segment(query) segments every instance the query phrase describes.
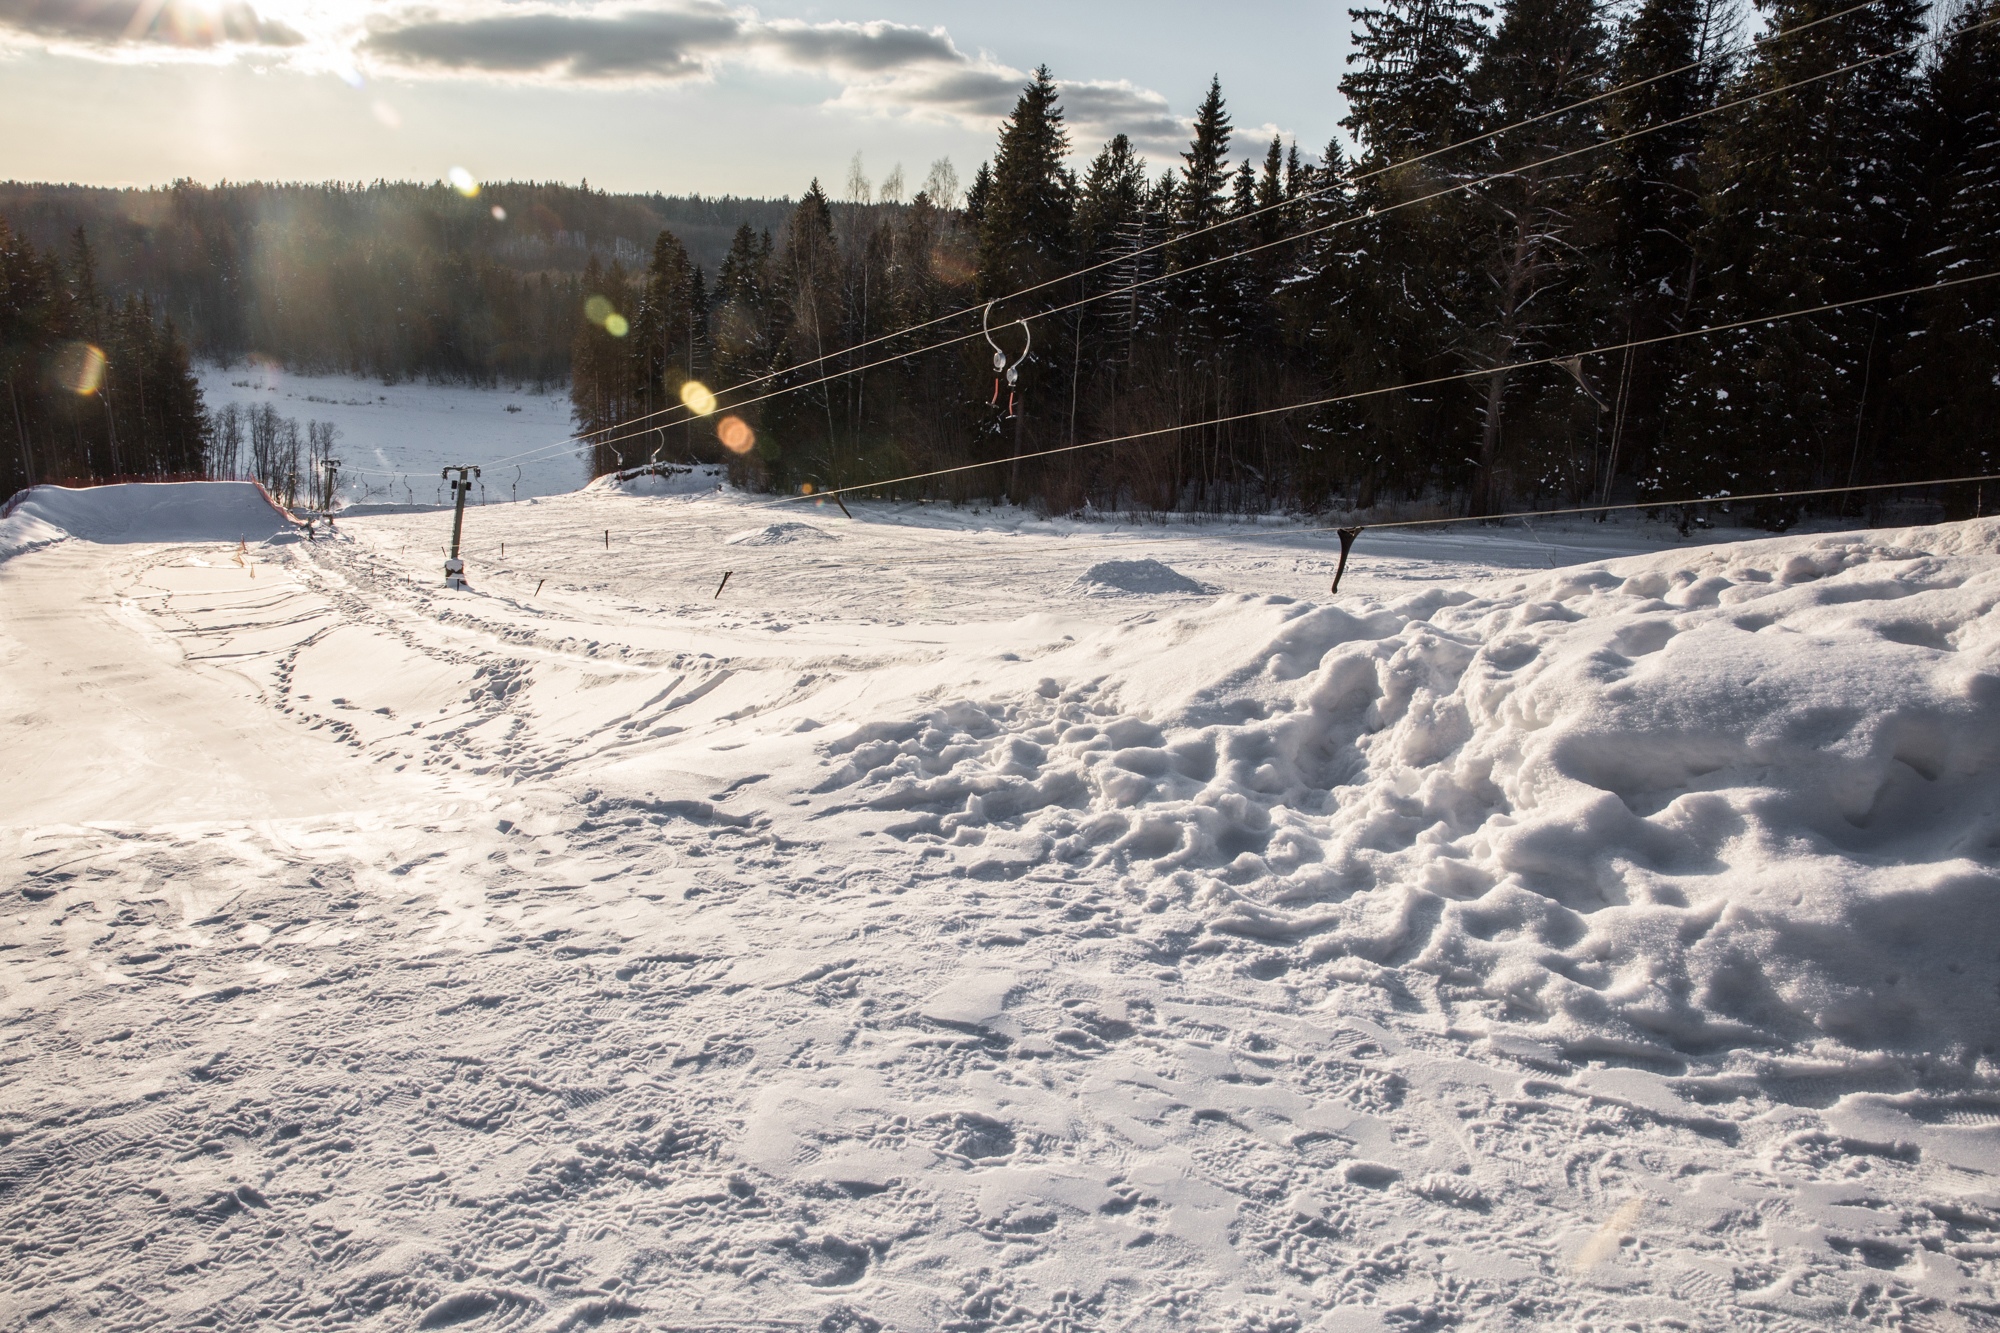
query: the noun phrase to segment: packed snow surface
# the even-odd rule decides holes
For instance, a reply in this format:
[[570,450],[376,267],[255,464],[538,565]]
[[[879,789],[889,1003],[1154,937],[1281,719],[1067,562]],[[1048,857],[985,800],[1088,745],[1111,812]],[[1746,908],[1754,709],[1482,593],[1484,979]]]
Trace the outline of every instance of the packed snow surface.
[[[2000,521],[1681,546],[1656,527],[1364,534],[1336,600],[1332,535],[1244,525],[1133,529],[920,506],[774,506],[732,494],[596,488],[467,514],[468,592],[441,588],[442,515],[354,518],[333,539],[238,548],[234,529],[59,541],[64,515],[37,513],[41,544],[0,564],[0,836],[6,849],[0,1195],[12,1266],[0,1326],[929,1329],[1996,1328],[2000,1317]],[[1151,585],[1102,598],[1109,564],[1146,563],[1215,594]],[[736,541],[793,525],[839,540]]]
[[1128,560],[1113,559],[1094,563],[1077,577],[1077,585],[1080,590],[1099,595],[1138,594],[1201,594],[1215,591],[1183,575],[1156,559],[1143,558]]

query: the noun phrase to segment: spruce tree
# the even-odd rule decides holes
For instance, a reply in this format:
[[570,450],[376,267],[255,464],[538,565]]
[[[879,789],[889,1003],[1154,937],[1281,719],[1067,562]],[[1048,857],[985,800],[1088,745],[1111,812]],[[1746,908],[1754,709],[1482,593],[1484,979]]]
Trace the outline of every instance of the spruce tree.
[[[1962,9],[1947,29],[1939,57],[1926,76],[1921,113],[1922,142],[1930,146],[1920,218],[1918,282],[1938,282],[2000,272],[2000,22],[2000,0],[1985,0]],[[1900,476],[1914,477],[1993,471],[2000,453],[2000,279],[1939,290],[1916,299],[1912,332],[1899,363],[1896,419],[1906,425],[1896,459]],[[1960,489],[1944,497],[1955,513],[1966,513],[1979,500]]]
[[[1859,297],[1906,284],[1911,270],[1905,239],[1914,224],[1916,185],[1916,55],[1903,50],[1923,31],[1923,0],[1883,0],[1803,32],[1763,44],[1741,80],[1741,91],[1774,93],[1749,106],[1716,140],[1699,264],[1710,277],[1696,307],[1701,323],[1719,323]],[[1904,311],[1880,307],[1845,310],[1706,338],[1689,358],[1668,413],[1667,444],[1647,484],[1656,492],[1771,489],[1867,479],[1885,398],[1881,391],[1888,350],[1904,341]],[[1765,0],[1760,5],[1771,28],[1785,30],[1836,13],[1841,0]],[[1762,520],[1774,527],[1792,522],[1797,506],[1766,503]],[[1866,60],[1865,67],[1778,93],[1777,89]]]
[[[1613,77],[1616,86],[1639,84],[1609,100],[1606,127],[1614,138],[1637,135],[1611,148],[1594,184],[1592,206],[1608,220],[1600,271],[1610,340],[1631,341],[1656,337],[1684,327],[1697,284],[1696,241],[1704,220],[1703,153],[1711,122],[1685,119],[1716,103],[1728,72],[1725,63],[1712,58],[1733,31],[1725,0],[1645,0],[1621,27]],[[1673,344],[1628,350],[1601,369],[1601,391],[1612,406],[1592,491],[1609,500],[1620,472],[1648,468],[1661,445],[1666,395],[1689,348]]]
[[[627,343],[633,366],[637,413],[650,416],[680,403],[680,390],[687,381],[697,377],[700,341],[705,341],[703,304],[696,289],[696,272],[681,241],[672,232],[662,230],[656,239]],[[690,452],[692,425],[677,432],[682,453]],[[666,437],[663,431],[657,443],[664,445]]]
[[1234,207],[1243,208],[1254,196],[1254,175],[1242,176],[1243,198],[1235,199],[1229,155],[1232,127],[1218,79],[1214,79],[1194,119],[1194,135],[1183,158],[1176,222],[1181,238],[1174,243],[1169,254],[1171,268],[1191,271],[1188,277],[1172,282],[1167,298],[1190,342],[1189,349],[1198,357],[1210,356],[1213,349],[1234,340],[1244,330],[1244,283],[1249,270],[1242,262],[1214,262],[1241,243],[1236,236],[1218,227]]
[[771,367],[772,340],[771,237],[767,231],[760,236],[746,222],[738,228],[718,272],[713,298],[713,344],[718,387],[728,387],[764,375]]
[[1388,165],[1465,137],[1476,119],[1467,78],[1485,39],[1484,23],[1492,14],[1485,5],[1458,0],[1390,0],[1381,8],[1350,9],[1349,14],[1356,26],[1349,61],[1353,67],[1338,84],[1351,112],[1342,123],[1363,145],[1368,168]]
[[1470,368],[1497,367],[1478,387],[1477,469],[1471,480],[1472,512],[1493,513],[1510,483],[1502,453],[1507,415],[1515,400],[1553,415],[1539,430],[1516,431],[1513,486],[1560,484],[1573,499],[1584,479],[1581,457],[1552,450],[1551,439],[1571,443],[1578,433],[1566,418],[1592,408],[1588,397],[1547,369],[1518,374],[1504,367],[1536,354],[1565,350],[1549,340],[1564,336],[1574,341],[1593,327],[1582,257],[1592,248],[1594,220],[1583,206],[1588,163],[1578,157],[1547,161],[1590,144],[1600,133],[1595,110],[1563,111],[1599,89],[1607,63],[1607,38],[1594,0],[1508,0],[1474,77],[1473,88],[1488,127],[1507,131],[1463,156],[1488,172],[1505,171],[1468,192],[1464,208],[1471,223],[1469,280],[1459,301],[1460,355]]
[[980,202],[980,289],[990,298],[1053,276],[1069,263],[1075,187],[1065,167],[1069,144],[1057,87],[1047,66],[1041,66],[1022,93],[1012,114],[1003,123],[988,186]]

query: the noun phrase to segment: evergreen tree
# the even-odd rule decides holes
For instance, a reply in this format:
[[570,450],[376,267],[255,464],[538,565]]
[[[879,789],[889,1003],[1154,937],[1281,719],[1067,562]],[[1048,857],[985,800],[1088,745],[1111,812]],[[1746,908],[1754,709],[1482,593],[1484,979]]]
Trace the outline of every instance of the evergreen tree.
[[[1916,211],[1916,56],[1906,52],[1757,101],[1717,137],[1711,163],[1710,200],[1697,263],[1711,278],[1697,307],[1701,323],[1716,323],[1848,299],[1907,284],[1911,270],[1906,246]],[[1904,312],[1866,307],[1757,327],[1705,339],[1689,358],[1669,410],[1665,447],[1643,484],[1655,494],[1716,486],[1757,491],[1865,478],[1884,399],[1879,378],[1887,368],[1886,350],[1903,342]],[[1769,91],[1907,47],[1923,31],[1923,0],[1884,0],[1763,46],[1742,78],[1743,92]],[[1780,31],[1831,15],[1843,7],[1835,0],[1762,0],[1767,23]],[[1767,503],[1764,521],[1779,527],[1791,522],[1795,507]]]
[[[680,404],[682,385],[702,375],[707,358],[706,300],[702,280],[680,240],[668,230],[658,234],[628,341],[633,367],[637,414],[650,415]],[[698,456],[696,423],[690,419],[673,428],[657,422],[656,446],[665,449],[670,434],[676,437],[679,455]]]
[[1594,110],[1563,111],[1599,88],[1607,65],[1606,36],[1594,0],[1507,0],[1472,82],[1488,128],[1520,126],[1482,144],[1476,159],[1485,170],[1508,169],[1466,195],[1471,260],[1460,310],[1460,355],[1473,367],[1498,367],[1478,387],[1479,432],[1471,501],[1475,513],[1494,512],[1505,493],[1505,423],[1512,399],[1551,412],[1513,453],[1525,475],[1514,483],[1557,485],[1572,499],[1585,479],[1589,455],[1551,449],[1552,438],[1573,446],[1579,431],[1561,419],[1590,409],[1590,400],[1546,370],[1517,375],[1506,365],[1552,349],[1549,336],[1561,330],[1572,338],[1593,328],[1593,313],[1581,298],[1589,285],[1583,259],[1597,239],[1588,232],[1595,221],[1582,207],[1588,166],[1579,157],[1548,161],[1592,143],[1599,131]]
[[[1216,227],[1232,210],[1245,211],[1254,195],[1254,174],[1232,172],[1228,157],[1232,128],[1218,79],[1214,79],[1194,119],[1194,135],[1183,158],[1176,224],[1180,236],[1169,253],[1172,268],[1189,271],[1189,276],[1174,283],[1170,295],[1196,357],[1207,356],[1211,349],[1237,337],[1244,330],[1242,285],[1249,269],[1239,262],[1214,262],[1242,244],[1238,238]],[[1232,175],[1240,182],[1241,197],[1232,200]]]
[[[1604,216],[1608,229],[1601,266],[1610,331],[1621,342],[1652,338],[1685,327],[1697,283],[1696,242],[1704,217],[1703,149],[1711,129],[1706,121],[1685,119],[1716,103],[1726,80],[1727,65],[1712,58],[1733,32],[1725,0],[1646,0],[1621,28],[1612,82],[1621,87],[1638,84],[1610,100],[1606,126],[1614,138],[1638,135],[1612,147],[1594,188],[1592,207]],[[1667,392],[1689,348],[1673,344],[1629,350],[1603,369],[1601,393],[1611,402],[1608,434],[1591,489],[1609,500],[1621,468],[1646,467],[1661,443]]]
[[1064,165],[1069,146],[1059,94],[1049,69],[1043,65],[1020,95],[1013,113],[1003,122],[989,182],[979,201],[979,268],[981,293],[990,298],[1052,277],[1069,263],[1075,186]]
[[772,243],[769,231],[758,235],[747,223],[740,225],[719,270],[714,293],[713,338],[716,373],[723,388],[762,376],[770,369],[773,342]]
[[[1922,143],[1930,144],[1918,232],[1919,282],[1936,282],[2000,272],[2000,23],[2000,0],[1985,0],[1962,9],[1949,25],[1939,57],[1925,81],[1920,119]],[[1907,476],[1993,471],[2000,447],[2000,282],[1985,282],[1940,290],[1917,299],[1911,338],[1898,362],[1897,419],[1905,424],[1896,471]],[[1969,511],[1963,491],[1945,497],[1955,513]]]
[[1373,170],[1464,138],[1476,119],[1468,75],[1485,40],[1484,23],[1492,14],[1486,6],[1461,0],[1390,0],[1381,8],[1351,9],[1349,13],[1356,26],[1349,62],[1354,66],[1340,81],[1339,88],[1351,111],[1342,124],[1364,145],[1365,165]]

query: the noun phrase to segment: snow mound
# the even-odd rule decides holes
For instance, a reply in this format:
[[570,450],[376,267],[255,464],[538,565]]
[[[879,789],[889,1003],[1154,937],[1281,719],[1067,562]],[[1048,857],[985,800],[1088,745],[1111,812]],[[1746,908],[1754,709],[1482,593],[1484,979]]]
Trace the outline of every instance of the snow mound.
[[830,747],[828,786],[871,808],[909,812],[896,832],[984,846],[974,877],[1013,880],[1039,865],[1106,867],[1126,877],[1196,950],[1202,935],[1234,938],[1260,977],[1306,968],[1396,988],[1410,972],[1431,974],[1465,1032],[1544,1044],[1565,1056],[1674,1060],[1745,1047],[1891,1049],[1990,1062],[1997,1045],[1991,1006],[2000,975],[2000,520],[1935,529],[1782,539],[1609,562],[1479,588],[1333,606],[1237,596],[1135,630],[1126,669],[864,728]]
[[261,541],[294,533],[296,525],[256,484],[244,480],[164,483],[133,483],[74,489],[48,485],[33,487],[0,527],[0,559],[66,536],[103,544],[164,542]]
[[609,490],[628,495],[652,497],[706,495],[725,489],[727,484],[727,470],[719,465],[691,465],[665,465],[629,472],[608,474],[592,481],[587,489]]
[[1158,560],[1144,558],[1135,560],[1105,560],[1092,565],[1076,578],[1072,586],[1090,596],[1180,594],[1205,594],[1215,591],[1208,586],[1191,579]]
[[13,513],[0,520],[0,561],[60,542],[68,536],[61,529],[34,515],[26,513]]
[[812,525],[799,522],[780,522],[736,533],[724,538],[724,544],[740,546],[773,546],[805,541],[838,540],[832,534]]

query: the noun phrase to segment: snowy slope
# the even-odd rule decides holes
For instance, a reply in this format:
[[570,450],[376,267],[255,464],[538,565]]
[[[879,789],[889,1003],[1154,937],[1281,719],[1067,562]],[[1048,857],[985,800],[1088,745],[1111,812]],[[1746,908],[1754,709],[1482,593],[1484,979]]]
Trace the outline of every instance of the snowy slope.
[[362,376],[301,374],[259,361],[228,366],[196,366],[206,406],[215,413],[234,405],[247,410],[267,405],[301,425],[318,419],[340,430],[335,454],[343,460],[340,492],[347,504],[410,504],[443,506],[450,498],[440,487],[440,469],[446,465],[477,464],[486,469],[474,501],[532,497],[571,491],[588,480],[589,470],[575,447],[565,444],[573,430],[567,393],[412,382],[389,384]]
[[9,1327],[194,1325],[734,1328],[1992,1327],[2000,1317],[2000,898],[1996,898],[2000,522],[1663,549],[1646,529],[1364,537],[1336,603],[1326,536],[1230,527],[1147,531],[897,507],[779,507],[663,484],[653,496],[604,487],[468,516],[472,591],[442,590],[437,516],[354,519],[337,541],[265,547],[67,543],[0,563],[0,742],[20,764],[0,788],[10,888],[0,1202],[20,1270]]

